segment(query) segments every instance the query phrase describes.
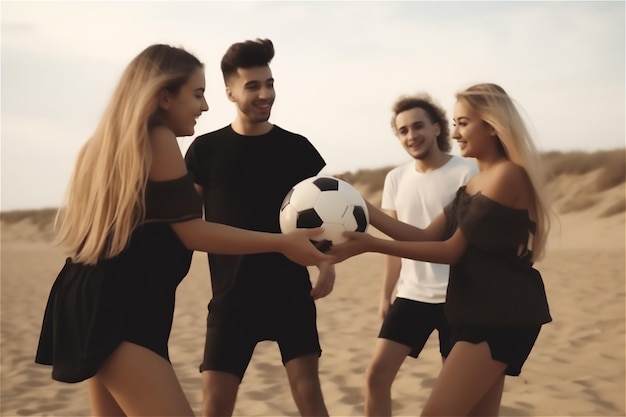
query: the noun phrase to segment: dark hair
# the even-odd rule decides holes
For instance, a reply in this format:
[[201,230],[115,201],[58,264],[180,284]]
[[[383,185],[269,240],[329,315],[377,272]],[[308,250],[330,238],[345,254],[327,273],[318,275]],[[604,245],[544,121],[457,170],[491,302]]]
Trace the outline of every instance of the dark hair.
[[257,38],[256,40],[250,40],[236,43],[230,46],[224,55],[221,61],[221,68],[225,83],[231,75],[236,73],[238,68],[249,68],[269,65],[274,56],[275,51],[272,41],[268,39],[261,39]]
[[449,128],[449,123],[445,111],[440,105],[436,104],[428,94],[424,93],[420,93],[412,96],[402,96],[393,104],[392,109],[391,127],[394,133],[398,134],[396,123],[396,118],[398,114],[416,108],[420,108],[424,110],[433,124],[438,124],[440,128],[440,133],[437,138],[437,143],[440,150],[444,152],[449,152],[451,148]]

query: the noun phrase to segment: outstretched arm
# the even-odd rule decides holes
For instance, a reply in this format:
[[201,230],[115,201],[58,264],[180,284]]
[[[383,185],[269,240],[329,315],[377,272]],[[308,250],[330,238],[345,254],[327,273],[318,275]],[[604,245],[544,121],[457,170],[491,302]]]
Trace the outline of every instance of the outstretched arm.
[[419,228],[403,222],[396,219],[370,203],[366,201],[370,219],[370,224],[388,236],[396,240],[403,241],[436,241],[445,239],[446,221],[443,212],[432,221],[429,226],[424,229]]
[[322,232],[322,228],[310,229],[300,229],[287,234],[261,232],[246,230],[217,223],[207,222],[201,219],[195,219],[188,221],[170,224],[174,231],[188,249],[224,254],[241,254],[271,252],[280,252],[293,261],[303,265],[317,265],[323,262],[333,263],[335,258],[320,251],[309,241]]
[[447,264],[455,264],[461,258],[467,247],[467,241],[462,231],[459,228],[450,239],[443,241],[426,241],[422,242],[410,241],[401,241],[377,238],[367,233],[349,232],[343,234],[351,239],[343,244],[334,245],[327,253],[335,256],[338,262],[359,254],[366,252],[376,252],[394,256],[428,262]]

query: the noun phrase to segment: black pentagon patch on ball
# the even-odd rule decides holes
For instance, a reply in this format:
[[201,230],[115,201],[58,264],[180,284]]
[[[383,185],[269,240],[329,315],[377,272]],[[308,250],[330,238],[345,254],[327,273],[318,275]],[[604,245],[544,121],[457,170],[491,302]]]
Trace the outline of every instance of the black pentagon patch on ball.
[[296,228],[312,228],[321,227],[323,224],[323,220],[319,216],[314,209],[308,209],[298,213]]
[[368,222],[367,224],[367,219],[363,207],[359,206],[355,206],[353,212],[354,217],[356,220],[358,226],[356,230],[356,231],[361,232],[365,232]]
[[281,205],[280,211],[281,211],[290,203],[290,199],[295,190],[293,187],[287,194],[284,199]]
[[312,183],[315,185],[322,191],[334,191],[338,190],[339,186],[339,182],[335,179],[326,177],[322,177],[317,179]]
[[313,241],[311,241],[318,250],[322,252],[327,252],[332,246],[332,242],[328,240],[316,241],[311,240]]

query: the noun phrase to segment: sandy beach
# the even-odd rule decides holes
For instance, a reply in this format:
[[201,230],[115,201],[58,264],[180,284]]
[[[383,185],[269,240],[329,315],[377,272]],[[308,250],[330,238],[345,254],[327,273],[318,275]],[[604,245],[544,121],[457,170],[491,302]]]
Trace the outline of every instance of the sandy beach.
[[[554,321],[544,327],[520,377],[507,377],[501,411],[501,416],[625,416],[625,265],[624,210],[606,216],[607,210],[624,199],[624,183],[596,194],[597,203],[584,208],[560,213],[560,224],[552,234],[547,256],[536,265],[543,275]],[[26,218],[16,222],[2,222],[1,259],[1,416],[89,416],[89,405],[85,383],[65,384],[50,379],[50,368],[33,363],[43,313],[50,287],[64,260],[65,254],[49,242],[32,219]],[[382,279],[383,257],[377,254],[364,254],[337,265],[337,278],[334,291],[327,297],[318,301],[318,323],[323,352],[320,364],[322,386],[329,413],[334,416],[363,416],[364,378],[380,324],[377,314],[378,293]],[[201,380],[198,368],[203,349],[206,308],[211,291],[205,254],[196,253],[188,276],[179,287],[175,319],[170,341],[171,358],[183,387],[196,413],[201,410]],[[258,346],[241,386],[235,412],[236,416],[297,416],[298,412],[292,400],[283,366],[275,343],[265,342]],[[394,416],[418,416],[441,366],[434,334],[419,358],[406,360],[392,388]],[[554,186],[567,191],[560,192],[561,208],[580,191],[572,186],[590,178],[564,178]],[[318,278],[313,267],[311,280]]]

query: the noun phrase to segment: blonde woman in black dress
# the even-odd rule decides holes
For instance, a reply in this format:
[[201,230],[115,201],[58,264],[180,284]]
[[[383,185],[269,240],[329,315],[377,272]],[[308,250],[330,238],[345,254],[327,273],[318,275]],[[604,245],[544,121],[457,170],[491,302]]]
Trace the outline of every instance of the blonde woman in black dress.
[[366,233],[348,233],[352,240],[333,247],[330,252],[341,259],[364,252],[377,252],[395,256],[451,265],[445,308],[445,315],[451,325],[453,347],[422,411],[422,416],[494,416],[498,414],[506,375],[517,376],[529,354],[543,324],[551,321],[542,278],[532,264],[543,255],[549,228],[549,208],[545,194],[538,153],[513,101],[500,86],[492,84],[478,84],[458,93],[454,111],[454,130],[452,136],[458,142],[462,156],[476,158],[480,172],[458,190],[454,201],[424,230],[394,220],[369,204],[371,224],[394,240],[376,238]]
[[202,220],[202,200],[195,190],[177,142],[177,137],[193,135],[197,117],[209,109],[204,97],[205,79],[202,64],[196,57],[182,49],[164,45],[152,45],[139,54],[127,67],[96,130],[80,152],[68,190],[66,202],[60,212],[59,242],[69,249],[70,255],[52,287],[43,321],[35,362],[52,366],[52,379],[70,383],[88,380],[93,415],[189,416],[194,414],[176,377],[168,356],[168,340],[172,324],[176,288],[188,271],[193,250],[230,254],[278,252],[305,266],[333,260],[313,247],[309,239],[321,230],[301,231],[287,235],[248,231]]

